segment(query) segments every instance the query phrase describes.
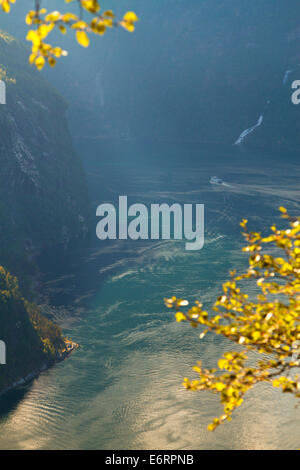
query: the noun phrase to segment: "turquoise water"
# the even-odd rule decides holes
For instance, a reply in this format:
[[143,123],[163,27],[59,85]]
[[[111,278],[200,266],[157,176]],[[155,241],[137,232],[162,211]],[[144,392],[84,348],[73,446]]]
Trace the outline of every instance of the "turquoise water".
[[[233,421],[210,433],[205,429],[210,420],[220,412],[218,401],[213,395],[186,392],[180,384],[184,376],[193,377],[192,367],[200,358],[207,366],[213,366],[222,352],[230,348],[230,343],[210,335],[200,342],[197,331],[187,325],[176,323],[171,312],[164,307],[162,298],[173,294],[202,301],[209,306],[218,294],[229,270],[234,267],[245,267],[245,256],[240,252],[241,240],[238,222],[246,215],[254,228],[260,228],[277,219],[276,207],[285,205],[294,211],[299,209],[299,170],[296,156],[274,157],[253,151],[232,153],[233,149],[189,146],[154,146],[120,145],[107,143],[99,152],[98,145],[90,145],[90,158],[85,162],[94,209],[101,202],[116,202],[119,194],[127,194],[130,202],[205,203],[205,247],[199,252],[185,252],[183,241],[121,241],[101,242],[94,237],[89,246],[72,254],[66,267],[59,266],[55,260],[49,267],[43,290],[49,301],[54,307],[66,333],[82,346],[67,360],[46,372],[26,388],[15,391],[0,400],[0,449],[251,449],[300,448],[300,412],[294,408],[294,399],[268,387],[260,386],[249,393],[248,399],[235,415]],[[218,176],[232,186],[226,188],[210,185],[208,180],[213,174]]]

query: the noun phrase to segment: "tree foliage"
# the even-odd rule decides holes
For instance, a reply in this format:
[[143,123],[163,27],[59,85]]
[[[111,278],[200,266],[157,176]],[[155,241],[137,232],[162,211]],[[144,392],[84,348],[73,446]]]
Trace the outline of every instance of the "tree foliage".
[[45,366],[45,364],[49,365],[62,358],[67,353],[68,341],[64,338],[60,327],[55,325],[49,320],[42,315],[38,307],[34,304],[27,301],[23,296],[20,290],[17,278],[13,276],[2,266],[0,266],[0,339],[6,344],[7,364],[0,371],[0,393],[21,379],[31,374]]
[[[285,208],[280,207],[281,214],[288,224],[287,229],[279,230],[274,224],[271,228],[271,232],[266,238],[257,232],[248,232],[246,219],[241,222],[246,243],[243,251],[249,254],[249,267],[245,273],[238,275],[234,270],[229,281],[223,284],[223,291],[216,301],[211,315],[203,309],[203,305],[198,300],[191,308],[188,301],[174,297],[164,300],[167,307],[176,309],[176,318],[178,322],[187,321],[194,327],[201,327],[200,340],[209,332],[223,336],[237,345],[236,350],[225,353],[218,361],[217,368],[205,369],[200,362],[193,368],[199,377],[194,380],[184,379],[183,386],[190,391],[209,391],[219,395],[225,413],[215,419],[207,428],[212,431],[225,420],[231,420],[232,412],[243,403],[245,393],[259,383],[266,382],[281,389],[285,393],[290,393],[299,399],[300,395],[300,378],[296,371],[300,366],[300,217],[290,217]],[[248,295],[249,284],[255,283],[257,292],[253,295]],[[242,289],[242,285],[246,282],[246,293]]]
[[[56,65],[57,58],[67,55],[67,51],[58,46],[53,46],[45,41],[51,32],[58,29],[62,34],[66,34],[69,29],[74,30],[76,35],[76,39],[79,44],[84,47],[88,47],[90,43],[89,35],[94,34],[102,36],[110,28],[120,26],[130,32],[133,32],[138,18],[136,14],[130,11],[126,13],[121,20],[117,20],[112,10],[107,10],[101,13],[101,8],[98,0],[65,0],[65,3],[77,2],[78,6],[78,15],[71,12],[63,12],[55,11],[49,12],[44,8],[41,7],[41,0],[35,0],[33,3],[34,8],[27,13],[26,20],[27,25],[30,26],[26,39],[32,43],[32,50],[28,61],[33,64],[41,71],[47,62],[52,67]],[[17,2],[14,0],[0,0],[0,6],[5,13],[9,13],[11,9],[11,5]],[[84,15],[89,15],[89,19],[85,19]]]
[[23,312],[26,321],[29,321],[43,345],[44,353],[54,355],[61,352],[65,349],[65,342],[63,337],[61,328],[50,321],[42,315],[38,307],[34,304],[27,301],[21,294],[18,281],[16,277],[11,275],[3,266],[0,266],[0,309],[2,315],[12,315],[15,310],[17,313]]

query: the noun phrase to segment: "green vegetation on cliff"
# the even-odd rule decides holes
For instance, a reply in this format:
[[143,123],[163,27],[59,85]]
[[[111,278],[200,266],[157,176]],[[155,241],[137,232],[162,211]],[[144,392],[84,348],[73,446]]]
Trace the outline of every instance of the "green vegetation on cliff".
[[6,269],[0,266],[0,339],[5,342],[6,348],[6,364],[0,366],[0,393],[22,379],[30,374],[36,373],[44,367],[49,365],[62,357],[66,347],[66,345],[60,328],[41,315],[38,308],[33,304],[28,302],[22,295],[19,289],[17,278],[12,276]]

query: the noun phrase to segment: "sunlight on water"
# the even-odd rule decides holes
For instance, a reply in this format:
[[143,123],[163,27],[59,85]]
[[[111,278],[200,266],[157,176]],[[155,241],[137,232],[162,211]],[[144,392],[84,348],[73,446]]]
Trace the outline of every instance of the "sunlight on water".
[[[8,449],[236,449],[300,448],[300,413],[294,410],[294,399],[268,387],[260,386],[249,393],[248,399],[235,415],[233,421],[210,433],[205,429],[210,420],[220,412],[220,406],[213,395],[186,392],[181,386],[183,376],[193,377],[192,366],[200,359],[208,366],[214,366],[219,356],[230,347],[229,343],[210,335],[200,342],[197,332],[184,324],[177,324],[171,314],[163,306],[162,298],[173,294],[191,299],[201,298],[209,306],[218,294],[222,283],[233,266],[245,267],[245,258],[240,252],[241,242],[238,222],[247,212],[253,224],[264,225],[274,220],[277,206],[286,204],[298,208],[299,197],[298,172],[292,164],[282,172],[278,161],[271,171],[259,166],[255,174],[245,163],[243,169],[230,165],[221,176],[233,186],[221,189],[208,184],[210,176],[217,173],[215,168],[184,168],[166,173],[160,168],[158,177],[157,169],[136,169],[124,187],[112,191],[111,198],[116,199],[119,193],[128,194],[133,201],[156,202],[197,202],[206,204],[205,248],[201,251],[193,253],[184,251],[184,241],[126,242],[97,243],[83,255],[75,270],[50,276],[45,283],[45,289],[53,303],[64,308],[70,316],[77,312],[76,321],[70,323],[64,318],[65,333],[82,346],[67,360],[43,374],[27,388],[3,398],[0,426],[0,448]],[[109,168],[104,168],[100,178],[108,178]],[[62,303],[62,294],[68,291],[68,302]],[[98,196],[96,191],[92,194],[96,206]]]

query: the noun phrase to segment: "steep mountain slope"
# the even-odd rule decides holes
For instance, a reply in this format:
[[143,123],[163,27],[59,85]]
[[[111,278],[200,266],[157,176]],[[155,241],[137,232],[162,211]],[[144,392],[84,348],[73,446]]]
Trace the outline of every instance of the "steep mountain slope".
[[10,275],[6,268],[18,274],[23,284],[28,285],[23,279],[31,279],[37,270],[37,255],[56,246],[68,247],[71,241],[85,237],[88,230],[88,217],[89,205],[84,175],[79,159],[73,148],[65,117],[66,104],[58,94],[42,77],[38,72],[28,65],[28,52],[23,45],[8,34],[0,30],[0,79],[5,82],[7,94],[6,103],[0,105],[0,262],[0,268],[0,340],[6,344],[6,364],[0,366],[0,393],[18,384],[25,383],[54,362],[63,358],[70,352],[72,346],[66,343],[59,328],[41,315],[38,308],[24,299],[20,292],[17,279]]
[[6,33],[0,30],[0,79],[6,82],[7,94],[6,105],[0,105],[0,227],[1,234],[0,245],[0,263],[18,275],[35,265],[32,260],[39,252],[57,244],[68,245],[70,240],[85,237],[88,227],[88,199],[84,176],[79,159],[73,148],[65,117],[66,104],[58,94],[41,76],[38,72],[28,65],[28,52],[22,44]]

